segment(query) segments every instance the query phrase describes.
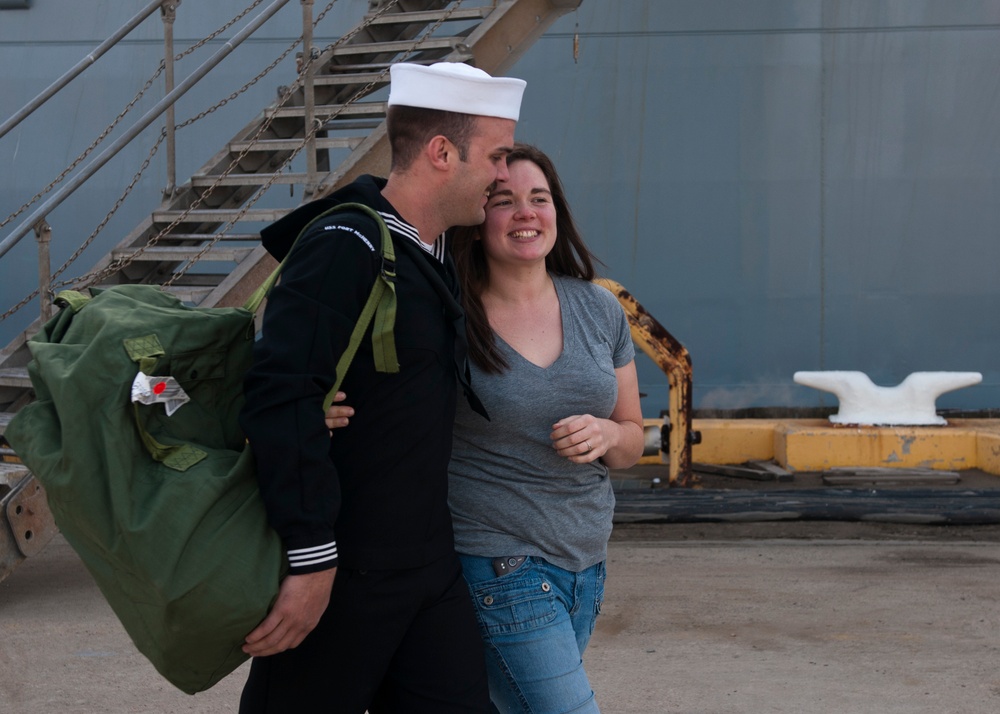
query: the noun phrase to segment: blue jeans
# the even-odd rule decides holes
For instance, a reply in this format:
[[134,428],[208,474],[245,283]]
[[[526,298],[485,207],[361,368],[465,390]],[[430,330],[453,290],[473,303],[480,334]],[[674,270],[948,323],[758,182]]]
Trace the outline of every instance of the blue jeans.
[[501,714],[600,714],[583,666],[582,656],[592,633],[604,598],[605,566],[603,562],[579,573],[562,570],[541,558],[530,557],[516,570],[499,577],[493,571],[491,558],[461,555],[464,574],[469,585],[485,646],[491,699]]

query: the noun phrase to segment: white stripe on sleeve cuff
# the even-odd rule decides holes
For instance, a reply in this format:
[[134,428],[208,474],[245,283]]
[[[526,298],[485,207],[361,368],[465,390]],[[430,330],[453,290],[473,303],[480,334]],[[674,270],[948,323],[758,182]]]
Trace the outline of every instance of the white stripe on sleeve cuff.
[[287,554],[290,567],[295,568],[308,566],[337,559],[337,547],[335,541],[330,543],[318,546],[308,548],[289,550]]

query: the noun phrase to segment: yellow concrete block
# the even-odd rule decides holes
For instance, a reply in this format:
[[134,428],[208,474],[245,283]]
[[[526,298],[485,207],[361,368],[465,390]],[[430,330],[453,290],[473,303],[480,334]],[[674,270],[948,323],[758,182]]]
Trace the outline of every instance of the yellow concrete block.
[[781,465],[791,470],[815,471],[847,467],[893,467],[953,470],[976,468],[978,463],[977,430],[955,426],[935,427],[914,427],[834,426],[825,421],[791,422],[780,424],[775,433],[775,458]]
[[992,474],[1000,475],[1000,420],[990,419],[953,419],[948,422],[953,426],[974,430],[977,435],[977,468]]
[[1000,433],[985,431],[977,432],[977,467],[982,470],[995,475],[1000,475]]
[[692,425],[693,430],[701,432],[701,443],[692,447],[692,461],[697,463],[724,464],[737,464],[752,460],[768,460],[774,458],[774,438],[775,428],[783,422],[779,420],[759,419],[694,419]]
[[[869,467],[933,468],[941,470],[959,470],[975,468],[1000,476],[1000,419],[951,419],[946,427],[857,427],[835,426],[825,419],[798,420],[762,419],[694,419],[691,428],[701,432],[703,442],[692,447],[692,462],[716,464],[738,464],[754,460],[774,460],[789,470],[824,470],[832,468]],[[644,458],[639,463],[661,463],[662,453]],[[646,426],[661,420],[646,419]]]

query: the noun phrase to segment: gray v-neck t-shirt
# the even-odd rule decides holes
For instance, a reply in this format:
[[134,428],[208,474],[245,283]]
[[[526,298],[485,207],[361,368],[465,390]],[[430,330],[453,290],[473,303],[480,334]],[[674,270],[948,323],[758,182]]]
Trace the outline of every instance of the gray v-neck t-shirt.
[[449,483],[449,498],[458,553],[489,557],[521,555],[539,556],[566,570],[578,572],[606,559],[614,507],[614,495],[606,466],[599,460],[586,464],[575,464],[557,454],[549,437],[555,423],[568,416],[587,414],[608,419],[619,397],[615,370],[632,362],[635,354],[625,313],[615,297],[603,287],[575,278],[553,275],[563,326],[563,353],[545,369],[529,362],[494,333],[497,344],[511,367],[501,374],[486,374],[472,364],[472,385],[490,413],[490,422],[471,410],[465,400],[458,400]]

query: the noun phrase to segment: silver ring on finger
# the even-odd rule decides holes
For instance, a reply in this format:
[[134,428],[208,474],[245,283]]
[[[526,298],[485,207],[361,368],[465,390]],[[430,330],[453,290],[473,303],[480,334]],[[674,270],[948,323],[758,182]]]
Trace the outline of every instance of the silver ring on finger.
[[589,440],[586,440],[585,442],[587,447],[587,451],[584,453],[589,453],[592,449],[591,445],[589,444]]

